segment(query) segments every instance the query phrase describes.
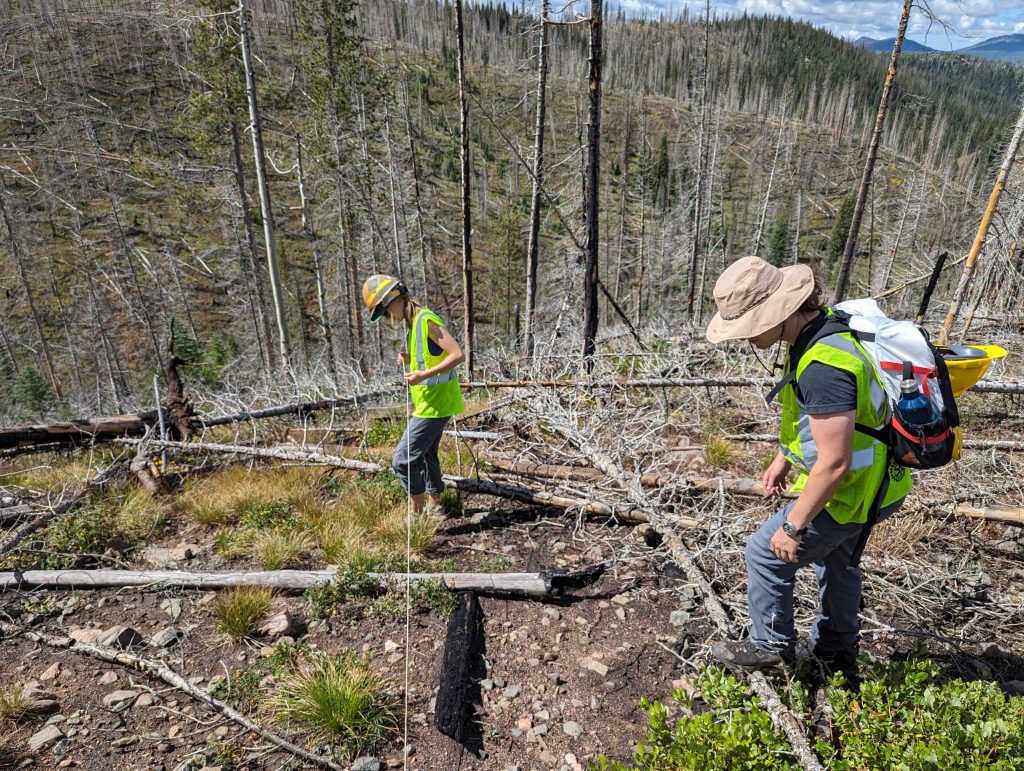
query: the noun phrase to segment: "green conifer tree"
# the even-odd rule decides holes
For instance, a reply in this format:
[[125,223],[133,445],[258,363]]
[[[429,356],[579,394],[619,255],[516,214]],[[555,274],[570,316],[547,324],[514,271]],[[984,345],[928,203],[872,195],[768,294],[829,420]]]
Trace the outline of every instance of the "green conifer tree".
[[767,247],[766,260],[773,265],[780,268],[786,261],[786,255],[789,237],[788,226],[788,219],[785,212],[774,223],[769,233]]
[[21,407],[25,413],[35,415],[43,418],[53,403],[54,397],[49,385],[37,369],[29,365],[21,368],[18,372],[14,382],[13,395],[15,403]]
[[839,260],[843,253],[851,223],[856,200],[852,194],[845,197],[838,211],[831,236],[826,249],[825,262],[825,268],[827,275],[831,279],[838,265]]

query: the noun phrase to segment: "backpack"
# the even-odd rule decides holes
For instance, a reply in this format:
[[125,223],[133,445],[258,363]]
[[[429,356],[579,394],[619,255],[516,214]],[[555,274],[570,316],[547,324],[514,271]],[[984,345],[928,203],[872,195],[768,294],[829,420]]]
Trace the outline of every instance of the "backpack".
[[[901,466],[917,469],[934,469],[959,459],[962,441],[959,415],[947,367],[943,357],[930,342],[926,332],[914,322],[889,319],[873,299],[865,298],[840,303],[833,307],[867,354],[888,397],[889,405],[887,422],[877,429],[858,425],[857,430],[872,436],[885,444],[889,450],[892,461]],[[914,424],[903,421],[896,407],[901,395],[900,382],[911,376],[917,381],[921,394],[929,399],[935,419],[927,424]]]

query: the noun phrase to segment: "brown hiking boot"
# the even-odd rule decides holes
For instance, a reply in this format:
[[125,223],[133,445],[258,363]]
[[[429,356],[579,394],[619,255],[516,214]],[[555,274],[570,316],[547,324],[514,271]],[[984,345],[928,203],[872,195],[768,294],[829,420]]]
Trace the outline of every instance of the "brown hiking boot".
[[718,641],[711,648],[711,657],[716,661],[726,666],[744,669],[779,668],[793,664],[795,659],[791,654],[777,652],[760,646],[754,641],[748,638],[740,641]]

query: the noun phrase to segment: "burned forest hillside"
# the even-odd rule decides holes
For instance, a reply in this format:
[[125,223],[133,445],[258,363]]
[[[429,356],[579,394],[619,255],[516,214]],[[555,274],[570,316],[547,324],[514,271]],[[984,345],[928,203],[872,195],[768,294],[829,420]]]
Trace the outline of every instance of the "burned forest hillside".
[[[597,0],[556,7],[385,0],[14,0],[0,4],[0,410],[0,768],[184,771],[288,769],[546,771],[692,769],[1024,769],[1024,183],[1017,153],[1024,129],[1024,70],[1015,65],[935,52],[889,59],[798,21],[757,16],[637,18]],[[933,343],[963,346],[959,460],[910,474],[914,487],[899,512],[876,526],[863,554],[859,676],[831,675],[805,641],[820,604],[813,571],[795,573],[796,660],[772,670],[743,672],[715,664],[714,644],[744,639],[750,625],[746,556],[752,534],[796,493],[765,490],[779,447],[781,406],[765,396],[779,378],[784,345],[760,354],[744,342],[708,343],[716,278],[735,260],[755,253],[776,267],[809,266],[831,299],[871,298],[893,319],[914,320]],[[401,377],[408,338],[400,320],[371,323],[362,283],[376,273],[401,278],[412,295],[439,315],[468,358],[456,369],[465,409],[445,425],[436,449],[445,490],[420,511],[399,480],[416,393]]]

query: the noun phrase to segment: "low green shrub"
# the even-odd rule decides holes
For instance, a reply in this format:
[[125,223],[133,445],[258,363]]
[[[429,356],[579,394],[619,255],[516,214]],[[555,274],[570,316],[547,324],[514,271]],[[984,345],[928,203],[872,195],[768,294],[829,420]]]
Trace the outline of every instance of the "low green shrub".
[[213,609],[215,629],[230,640],[238,640],[251,637],[270,608],[274,593],[269,587],[251,586],[240,586],[220,592],[214,602]]

